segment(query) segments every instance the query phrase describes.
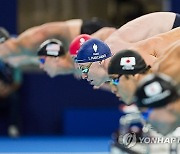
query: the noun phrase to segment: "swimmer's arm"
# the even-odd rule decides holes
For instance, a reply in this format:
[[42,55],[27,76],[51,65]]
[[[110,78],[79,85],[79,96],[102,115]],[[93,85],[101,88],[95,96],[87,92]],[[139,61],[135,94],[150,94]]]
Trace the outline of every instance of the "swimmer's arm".
[[176,14],[171,12],[155,12],[157,13],[152,13],[142,16],[131,21],[124,25],[119,29],[115,35],[119,35],[119,38],[125,41],[125,42],[134,43],[148,38],[158,34],[166,32],[172,29]]
[[116,28],[110,27],[106,27],[102,28],[96,32],[92,34],[92,37],[97,38],[103,41],[109,37],[112,33],[116,31]]
[[38,66],[40,64],[39,59],[37,56],[20,55],[20,56],[9,57],[5,59],[5,63],[6,62],[12,66],[14,67],[18,67],[30,65],[36,65]]
[[63,22],[53,22],[44,24],[39,26],[33,27],[25,31],[21,34],[15,39],[10,39],[7,41],[2,45],[0,45],[0,52],[0,57],[7,56],[14,54],[20,53],[26,51],[30,53],[33,52],[37,51],[37,50],[42,42],[50,38],[54,38],[59,36],[64,38],[70,41],[80,33],[80,29],[82,24],[82,20],[80,19],[73,19],[75,20],[70,20]]
[[36,48],[44,41],[51,38],[62,37],[69,41],[72,41],[73,38],[80,34],[80,28],[82,24],[82,20],[80,19],[73,19],[75,20],[70,20],[62,22],[54,22],[43,24],[43,25],[32,28],[22,33],[17,39],[18,45],[28,49],[33,50],[33,48]]
[[20,47],[19,49],[17,41],[15,38],[11,38],[5,42],[1,44],[0,45],[0,59],[3,59],[7,57],[13,55],[17,55],[15,54],[20,53]]
[[[122,50],[129,48],[138,42],[142,41],[158,34],[171,30],[175,19],[176,14],[175,13],[165,12],[158,12],[154,13],[153,13],[142,16],[131,21],[124,25],[109,36],[105,41],[105,43],[107,43],[110,48],[112,53],[114,54]],[[167,24],[163,24],[165,20]]]
[[81,19],[74,19],[66,21],[66,26],[67,24],[70,33],[70,37],[69,38],[70,42],[76,37],[79,35],[80,35],[81,31],[81,27],[83,23],[83,20]]

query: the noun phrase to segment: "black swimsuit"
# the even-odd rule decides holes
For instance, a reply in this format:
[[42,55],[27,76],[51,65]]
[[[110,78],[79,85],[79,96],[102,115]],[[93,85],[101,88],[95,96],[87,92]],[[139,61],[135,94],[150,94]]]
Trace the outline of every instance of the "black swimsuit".
[[172,30],[173,29],[179,27],[180,27],[180,14],[176,14],[176,16],[173,26]]

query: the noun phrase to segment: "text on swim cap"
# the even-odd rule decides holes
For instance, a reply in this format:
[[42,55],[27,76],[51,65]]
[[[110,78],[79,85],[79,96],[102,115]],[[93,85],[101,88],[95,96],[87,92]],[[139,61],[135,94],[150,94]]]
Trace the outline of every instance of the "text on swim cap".
[[169,95],[170,97],[171,91],[167,90],[165,91],[164,92],[157,95],[153,96],[149,98],[146,98],[142,99],[142,103],[145,105],[146,105],[159,101],[168,97]]
[[106,54],[105,54],[98,56],[88,57],[88,60],[96,60],[106,58]]

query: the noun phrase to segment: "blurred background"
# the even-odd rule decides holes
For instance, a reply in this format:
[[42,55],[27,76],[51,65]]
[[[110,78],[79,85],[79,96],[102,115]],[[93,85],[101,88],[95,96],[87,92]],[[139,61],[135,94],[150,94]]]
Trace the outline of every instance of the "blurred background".
[[[18,136],[35,135],[58,135],[81,136],[110,136],[112,132],[118,128],[118,122],[119,118],[123,113],[119,111],[118,106],[122,103],[111,93],[99,90],[93,90],[91,86],[85,81],[79,81],[70,76],[60,76],[52,79],[41,71],[27,70],[26,69],[22,71],[21,85],[18,92],[18,105],[15,105],[17,109],[13,115],[17,115],[16,124],[19,132],[8,132],[8,128],[10,120],[8,112],[9,108],[0,110],[0,135],[5,136],[9,135],[13,137],[13,133]],[[118,27],[135,18],[151,12],[162,11],[171,11],[180,13],[180,0],[0,0],[0,26],[4,27],[13,35],[17,35],[29,28],[35,26],[48,22],[56,21],[60,21],[79,18],[84,19],[88,19],[92,17],[98,17],[106,20]]]

